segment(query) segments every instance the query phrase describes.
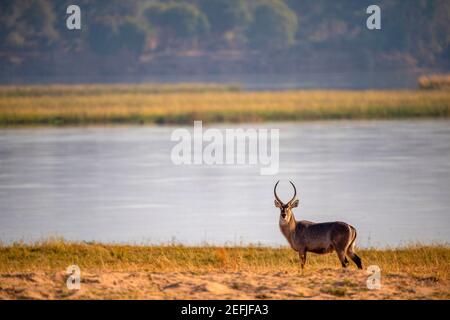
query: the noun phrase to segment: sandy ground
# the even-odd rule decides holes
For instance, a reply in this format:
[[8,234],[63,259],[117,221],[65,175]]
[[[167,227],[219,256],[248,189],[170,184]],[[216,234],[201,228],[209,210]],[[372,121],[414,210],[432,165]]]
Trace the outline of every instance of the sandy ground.
[[381,275],[381,290],[368,290],[366,283],[368,275],[365,271],[332,269],[321,270],[294,274],[282,273],[250,273],[246,272],[200,273],[185,272],[173,273],[119,272],[82,272],[80,290],[69,290],[66,285],[67,276],[64,272],[56,273],[37,272],[33,273],[9,273],[0,275],[0,299],[450,299],[450,284],[433,277],[417,277],[399,274]]

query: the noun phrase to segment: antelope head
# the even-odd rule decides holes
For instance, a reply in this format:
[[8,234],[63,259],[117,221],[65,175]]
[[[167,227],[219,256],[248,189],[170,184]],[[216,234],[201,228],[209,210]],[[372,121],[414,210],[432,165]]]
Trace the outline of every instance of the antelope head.
[[285,204],[280,199],[277,195],[276,190],[277,186],[280,181],[278,181],[275,185],[274,190],[275,202],[275,206],[280,209],[280,224],[283,225],[289,223],[293,215],[292,210],[292,209],[298,206],[299,202],[300,201],[296,198],[297,194],[296,188],[294,184],[290,181],[290,182],[294,189],[294,195],[290,201]]

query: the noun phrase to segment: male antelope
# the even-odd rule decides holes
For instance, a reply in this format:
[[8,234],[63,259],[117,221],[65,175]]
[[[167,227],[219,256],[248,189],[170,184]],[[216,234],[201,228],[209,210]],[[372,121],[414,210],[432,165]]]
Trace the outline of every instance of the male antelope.
[[281,201],[277,195],[276,190],[279,180],[275,185],[274,189],[275,201],[275,206],[280,209],[280,215],[279,224],[281,231],[293,249],[299,253],[302,270],[306,262],[306,256],[307,252],[311,252],[320,254],[329,253],[335,250],[341,263],[344,268],[349,264],[346,255],[356,264],[359,269],[362,269],[362,263],[360,258],[355,254],[354,249],[357,234],[355,227],[343,222],[335,222],[315,223],[308,221],[296,221],[291,209],[298,207],[299,201],[296,197],[297,193],[294,183],[290,182],[294,189],[294,196],[286,205]]

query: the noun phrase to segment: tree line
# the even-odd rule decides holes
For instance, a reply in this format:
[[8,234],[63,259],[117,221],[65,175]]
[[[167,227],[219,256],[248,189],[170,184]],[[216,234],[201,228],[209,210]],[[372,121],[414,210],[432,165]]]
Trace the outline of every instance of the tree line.
[[[147,70],[161,72],[171,72],[174,66],[201,57],[197,63],[210,61],[211,68],[231,61],[245,71],[249,68],[274,71],[291,69],[291,65],[337,58],[345,56],[344,61],[361,66],[404,66],[449,68],[450,53],[450,0],[377,0],[382,12],[382,30],[369,31],[366,27],[366,8],[373,2],[364,0],[191,0],[181,1],[127,0],[1,0],[0,5],[0,61],[2,70],[9,73],[54,74],[72,72],[77,69],[97,74],[112,72],[127,72],[133,74]],[[65,25],[66,9],[70,4],[76,4],[81,8],[82,30],[68,30]]]

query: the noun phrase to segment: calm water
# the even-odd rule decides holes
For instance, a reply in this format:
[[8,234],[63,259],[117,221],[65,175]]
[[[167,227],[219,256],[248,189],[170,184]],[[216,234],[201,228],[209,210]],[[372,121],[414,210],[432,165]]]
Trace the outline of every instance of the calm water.
[[404,89],[417,89],[417,79],[422,75],[442,72],[442,70],[423,70],[419,71],[399,69],[391,69],[382,71],[375,70],[371,71],[355,70],[332,72],[304,72],[292,74],[211,74],[207,75],[185,74],[142,76],[126,76],[122,74],[117,76],[71,76],[66,77],[60,76],[34,76],[18,77],[8,74],[0,74],[0,83],[9,84],[77,83],[144,83],[148,82],[157,83],[207,83],[240,84],[244,90],[276,90],[299,89]]
[[259,167],[193,166],[174,166],[170,159],[170,151],[174,143],[170,141],[171,127],[140,127],[37,129],[0,129],[0,241],[7,242],[21,239],[28,241],[56,235],[72,240],[94,240],[116,242],[160,243],[174,240],[189,244],[258,243],[273,245],[286,244],[278,228],[278,213],[273,204],[273,184],[278,179],[284,179],[279,188],[281,199],[288,199],[292,192],[285,178],[294,180],[299,190],[300,206],[295,212],[297,218],[315,221],[343,220],[357,226],[360,245],[397,245],[413,241],[430,242],[450,242],[450,121],[377,121],[373,122],[322,122],[295,124],[266,124],[262,128],[280,128],[280,173],[276,176],[260,176]]

